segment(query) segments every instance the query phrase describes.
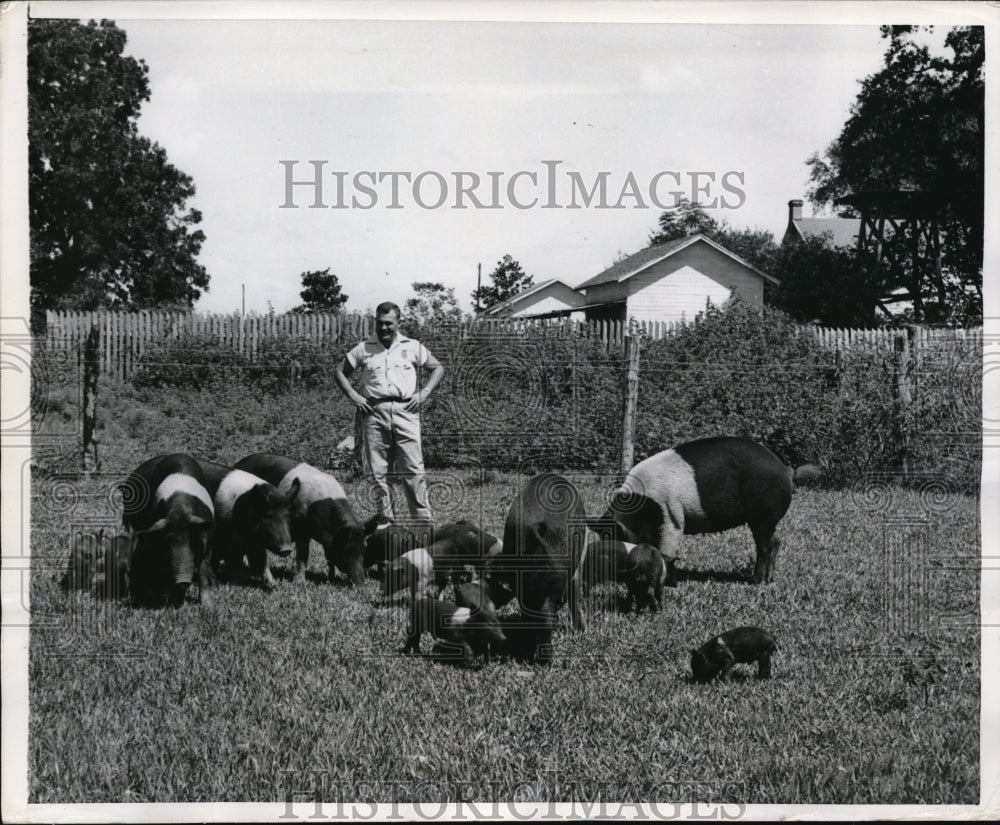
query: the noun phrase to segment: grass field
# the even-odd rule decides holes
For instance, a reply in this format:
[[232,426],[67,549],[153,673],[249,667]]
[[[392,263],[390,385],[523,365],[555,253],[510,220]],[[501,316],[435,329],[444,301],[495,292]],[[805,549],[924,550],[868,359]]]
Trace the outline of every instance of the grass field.
[[[382,604],[374,581],[362,590],[326,581],[321,550],[314,544],[309,583],[295,587],[282,560],[274,560],[276,592],[224,585],[209,609],[190,602],[179,610],[145,611],[59,590],[71,532],[82,524],[116,524],[118,508],[107,477],[58,489],[37,483],[32,511],[32,629],[30,646],[29,799],[35,803],[283,801],[290,789],[309,793],[320,776],[326,799],[408,800],[420,794],[455,799],[565,799],[646,795],[682,785],[701,801],[738,803],[849,803],[976,804],[979,799],[980,632],[978,500],[885,488],[863,495],[800,488],[780,529],[784,541],[776,583],[757,587],[738,580],[750,571],[752,543],[747,529],[686,540],[679,587],[668,590],[660,614],[620,614],[613,593],[597,588],[588,599],[589,631],[574,635],[564,608],[554,664],[543,668],[501,658],[476,671],[401,655],[407,611]],[[771,629],[780,647],[771,681],[758,681],[738,666],[731,680],[701,686],[690,681],[688,650],[724,630],[745,623]],[[432,488],[438,522],[464,516],[499,534],[518,479],[440,474]],[[570,475],[595,514],[613,479]],[[361,515],[372,512],[361,485],[349,485]]]

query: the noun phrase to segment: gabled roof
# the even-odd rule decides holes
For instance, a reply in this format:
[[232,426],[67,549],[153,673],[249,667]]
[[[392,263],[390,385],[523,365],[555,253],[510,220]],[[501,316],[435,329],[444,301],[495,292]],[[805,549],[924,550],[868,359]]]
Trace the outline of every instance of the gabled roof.
[[789,228],[793,227],[801,239],[808,237],[821,235],[828,232],[832,235],[831,243],[835,247],[852,247],[856,246],[861,223],[859,218],[835,218],[803,218],[790,220]]
[[576,292],[575,288],[567,284],[559,278],[553,278],[542,282],[520,292],[506,300],[493,305],[488,308],[483,310],[481,314],[495,314],[499,311],[511,307],[545,288],[556,284],[560,284],[571,291]]
[[769,281],[779,283],[776,278],[763,272],[711,239],[701,234],[697,234],[668,241],[663,244],[646,248],[622,260],[588,280],[578,285],[575,289],[580,290],[607,283],[624,281],[697,242],[704,242]]

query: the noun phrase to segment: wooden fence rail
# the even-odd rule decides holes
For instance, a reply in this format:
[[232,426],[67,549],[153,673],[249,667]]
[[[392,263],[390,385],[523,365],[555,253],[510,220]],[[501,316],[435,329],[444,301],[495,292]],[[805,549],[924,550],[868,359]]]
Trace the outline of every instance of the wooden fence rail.
[[[151,344],[188,335],[210,337],[254,361],[262,341],[279,337],[301,338],[317,343],[353,343],[371,334],[373,330],[370,316],[341,313],[290,314],[258,316],[220,315],[173,311],[103,312],[47,312],[44,342],[47,350],[79,352],[92,328],[97,327],[100,338],[99,357],[101,374],[121,379],[131,376],[145,351]],[[532,329],[541,329],[553,337],[581,336],[598,340],[608,346],[622,345],[627,335],[637,335],[647,340],[657,340],[673,335],[678,326],[664,322],[574,321],[563,319],[491,319],[465,322],[441,329],[463,338],[516,336]],[[805,326],[823,345],[838,349],[866,346],[885,347],[890,352],[901,331],[885,329],[835,329]],[[948,329],[915,328],[910,335],[914,349],[946,345],[982,346],[982,329]]]

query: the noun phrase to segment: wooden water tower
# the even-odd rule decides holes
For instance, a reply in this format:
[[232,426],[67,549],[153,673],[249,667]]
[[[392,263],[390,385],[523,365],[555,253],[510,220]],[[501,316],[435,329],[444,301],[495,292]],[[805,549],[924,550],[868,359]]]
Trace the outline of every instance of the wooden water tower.
[[850,206],[858,210],[861,216],[857,245],[857,259],[875,268],[887,268],[890,284],[907,288],[909,296],[890,296],[884,303],[900,302],[912,298],[915,322],[926,321],[925,295],[929,284],[936,294],[937,305],[943,307],[947,301],[942,275],[939,218],[945,199],[940,193],[912,188],[902,188],[893,190],[868,190],[851,194],[836,200],[835,204]]

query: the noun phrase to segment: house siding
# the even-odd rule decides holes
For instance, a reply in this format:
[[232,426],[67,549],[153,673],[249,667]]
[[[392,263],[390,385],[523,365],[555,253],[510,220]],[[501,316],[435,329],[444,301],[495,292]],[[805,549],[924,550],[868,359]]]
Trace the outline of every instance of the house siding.
[[574,308],[585,303],[585,298],[578,292],[560,283],[555,283],[519,300],[515,299],[511,305],[496,313],[496,317],[518,317]]
[[725,305],[731,297],[731,289],[689,266],[684,266],[666,276],[658,279],[639,289],[629,296],[626,309],[627,317],[639,321],[663,321],[671,323],[694,319],[697,314],[704,311],[708,302],[718,307]]
[[748,307],[763,308],[763,277],[705,242],[696,242],[621,283],[600,284],[586,289],[587,303],[596,303],[627,299],[627,317],[639,320],[678,321],[682,315],[690,320],[705,308],[707,298],[719,306],[735,293]]

